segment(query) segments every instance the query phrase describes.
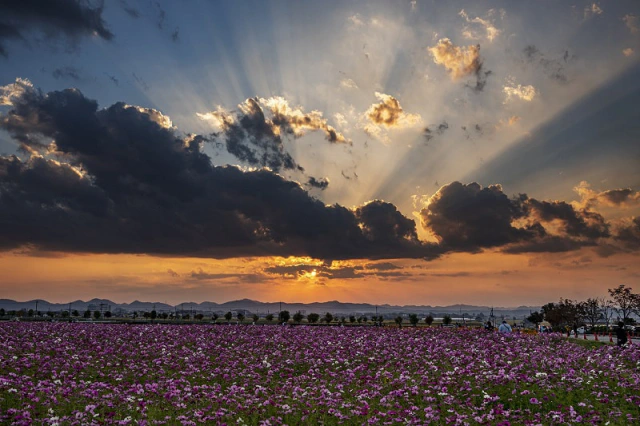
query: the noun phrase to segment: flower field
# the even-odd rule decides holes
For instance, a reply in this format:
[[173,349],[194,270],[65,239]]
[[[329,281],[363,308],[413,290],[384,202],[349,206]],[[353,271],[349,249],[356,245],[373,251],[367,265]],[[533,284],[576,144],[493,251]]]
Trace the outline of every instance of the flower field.
[[189,325],[134,325],[63,323],[1,323],[0,328],[0,424],[30,425],[35,424],[148,424],[488,424],[492,425],[565,424],[640,424],[640,350],[636,347],[622,350],[611,345],[589,350],[557,336],[517,335],[506,336],[477,330],[422,328],[235,326]]

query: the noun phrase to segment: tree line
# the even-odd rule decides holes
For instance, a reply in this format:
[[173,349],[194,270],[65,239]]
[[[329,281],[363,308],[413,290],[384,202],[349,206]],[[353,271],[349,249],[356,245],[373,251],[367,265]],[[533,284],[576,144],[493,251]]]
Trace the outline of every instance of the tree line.
[[527,320],[537,325],[543,321],[549,322],[555,331],[581,326],[590,326],[592,330],[602,323],[609,325],[615,316],[616,321],[622,321],[625,325],[636,324],[634,316],[640,316],[640,294],[632,292],[632,288],[621,285],[612,289],[608,289],[609,298],[589,298],[585,301],[576,301],[562,298],[556,303],[547,303],[538,311],[532,313]]

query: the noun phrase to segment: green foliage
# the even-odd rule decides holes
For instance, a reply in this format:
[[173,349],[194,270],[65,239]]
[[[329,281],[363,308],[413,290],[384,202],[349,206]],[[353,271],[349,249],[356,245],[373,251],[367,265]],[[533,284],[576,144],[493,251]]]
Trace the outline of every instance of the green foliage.
[[238,312],[236,316],[239,322],[243,322],[245,318],[245,316],[242,312]]
[[299,323],[301,323],[305,316],[299,311],[293,315],[293,318],[294,322]]
[[409,315],[409,320],[410,324],[414,326],[414,327],[417,326],[417,325],[419,321],[418,315],[414,313],[413,313]]
[[231,320],[233,316],[231,312],[230,311],[226,313],[225,312],[224,317],[227,322]]
[[274,315],[272,314],[267,314],[265,318],[267,322],[269,322],[273,321],[274,317]]
[[332,314],[328,312],[327,312],[324,317],[324,321],[328,324],[332,322],[334,318]]
[[315,313],[310,313],[309,315],[308,313],[307,319],[309,323],[316,323],[318,322],[320,318],[319,314]]
[[540,323],[544,320],[544,315],[541,313],[537,311],[536,311],[532,313],[526,318],[529,322],[536,324],[536,325]]
[[257,314],[253,314],[252,317],[253,322],[256,323],[259,321],[259,315]]
[[93,315],[94,319],[100,319],[101,315],[101,312],[99,311],[94,311]]
[[434,317],[430,314],[424,319],[425,323],[430,327],[434,320]]
[[448,314],[445,314],[443,317],[443,324],[446,325],[450,325],[452,321],[452,317]]
[[289,311],[285,310],[279,313],[279,322],[282,323],[286,323],[288,322],[290,318],[290,314]]

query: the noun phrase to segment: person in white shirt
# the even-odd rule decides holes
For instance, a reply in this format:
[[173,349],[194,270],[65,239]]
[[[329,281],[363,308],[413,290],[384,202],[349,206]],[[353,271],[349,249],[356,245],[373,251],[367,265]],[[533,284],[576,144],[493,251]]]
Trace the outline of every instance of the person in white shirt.
[[501,333],[511,333],[512,331],[512,329],[510,325],[505,321],[504,320],[500,326],[498,331]]

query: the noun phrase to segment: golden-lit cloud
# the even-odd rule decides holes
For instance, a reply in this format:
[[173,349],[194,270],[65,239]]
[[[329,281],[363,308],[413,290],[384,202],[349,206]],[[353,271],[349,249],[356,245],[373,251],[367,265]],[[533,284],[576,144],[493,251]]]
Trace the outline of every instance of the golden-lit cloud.
[[[465,38],[475,40],[485,37],[490,42],[500,35],[501,30],[497,29],[491,20],[496,13],[496,9],[490,9],[485,18],[477,17],[471,19],[463,8],[458,14],[468,23],[464,26],[462,34]],[[503,18],[506,12],[504,10],[500,10],[501,15]]]
[[533,100],[537,93],[535,87],[531,85],[526,85],[516,84],[513,78],[510,78],[505,86],[503,86],[503,93],[505,94],[505,98],[504,103],[508,103],[515,98],[529,102]]
[[320,130],[324,132],[327,140],[336,143],[345,143],[349,141],[333,127],[328,124],[321,111],[315,110],[308,113],[303,112],[301,107],[292,108],[286,99],[277,96],[265,99],[259,98],[260,103],[270,111],[272,115],[272,123],[277,126],[284,128],[293,133],[295,137],[302,137],[307,131]]
[[591,4],[584,7],[584,18],[587,19],[593,16],[600,15],[604,12],[603,11],[602,8],[595,2]]
[[17,78],[15,82],[4,86],[0,86],[0,105],[11,106],[14,100],[22,96],[26,91],[33,90],[33,84],[27,79]]
[[450,74],[453,80],[458,80],[464,77],[480,73],[482,66],[482,61],[480,55],[480,45],[473,45],[460,47],[453,44],[449,38],[441,38],[435,46],[428,48],[436,64],[444,66]]
[[411,127],[421,123],[423,118],[418,114],[411,114],[405,112],[397,99],[390,95],[378,92],[375,92],[375,96],[380,102],[372,104],[365,114],[370,121],[374,124],[388,128],[397,127]]
[[213,127],[223,130],[227,128],[235,122],[233,116],[226,110],[222,107],[218,106],[216,110],[204,113],[196,113],[196,116],[201,120],[209,122]]
[[598,206],[602,206],[620,208],[630,208],[640,206],[640,192],[630,188],[626,188],[607,190],[600,192],[593,190],[588,182],[582,180],[580,184],[574,187],[574,191],[580,196],[581,201],[572,203],[579,208],[590,209]]
[[[327,140],[333,143],[346,143],[350,142],[342,134],[329,124],[321,111],[315,110],[307,113],[300,107],[291,107],[286,99],[278,96],[267,98],[251,98],[238,105],[239,112],[245,116],[262,117],[265,125],[269,128],[272,134],[277,135],[284,133],[292,134],[296,138],[303,136],[309,131],[320,130],[324,132]],[[198,118],[208,122],[214,127],[224,131],[228,130],[240,120],[219,105],[217,110],[203,113],[195,113]],[[271,114],[268,118],[265,114],[265,110]]]
[[136,110],[141,113],[145,114],[154,122],[162,127],[166,129],[170,129],[174,128],[172,121],[169,117],[165,115],[161,112],[155,109],[131,105],[125,105],[125,109],[132,108]]
[[634,54],[634,50],[631,48],[626,48],[622,50],[623,55],[627,57],[629,57],[633,55]]

